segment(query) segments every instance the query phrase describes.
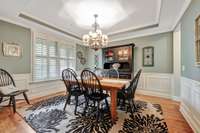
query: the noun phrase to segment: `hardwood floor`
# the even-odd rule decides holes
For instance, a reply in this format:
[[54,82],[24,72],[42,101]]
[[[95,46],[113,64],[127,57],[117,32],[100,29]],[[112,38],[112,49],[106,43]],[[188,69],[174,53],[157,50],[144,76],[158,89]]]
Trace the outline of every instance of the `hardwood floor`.
[[[192,129],[191,129],[186,121],[182,115],[179,111],[179,103],[168,99],[161,98],[149,96],[141,95],[136,95],[136,99],[141,100],[147,101],[153,103],[157,103],[161,105],[163,110],[164,116],[167,123],[168,128],[170,133],[193,133]],[[12,109],[13,108],[7,107],[3,107],[5,108],[0,108],[0,133],[35,133],[31,127],[25,122],[21,116],[16,113],[17,114],[13,114]],[[59,93],[45,97],[39,98],[30,101],[33,103],[41,100],[45,98],[57,95],[60,95],[64,93]],[[21,102],[17,104],[18,109],[19,108],[21,107],[26,103],[22,102]]]
[[182,115],[179,110],[180,104],[181,103],[177,102],[167,99],[155,97],[142,95],[138,95],[137,94],[136,99],[138,99],[151,102],[152,103],[157,103],[161,105],[163,110],[164,116],[166,122],[170,133],[193,133],[192,129],[190,127]]

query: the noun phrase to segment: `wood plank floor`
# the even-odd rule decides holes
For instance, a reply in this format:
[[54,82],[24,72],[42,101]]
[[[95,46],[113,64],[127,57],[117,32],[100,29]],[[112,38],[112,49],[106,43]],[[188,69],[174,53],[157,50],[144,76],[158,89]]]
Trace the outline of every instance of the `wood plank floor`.
[[[141,100],[147,101],[153,103],[157,103],[161,105],[164,113],[165,120],[167,123],[168,128],[170,133],[193,133],[192,129],[191,129],[186,121],[179,111],[179,103],[168,99],[161,98],[149,96],[141,95],[136,95],[136,99]],[[12,108],[8,107],[3,107],[5,108],[0,108],[0,133],[35,133],[31,127],[23,120],[20,115],[12,113]],[[50,96],[39,98],[30,101],[33,103],[41,100],[45,98],[57,95],[60,95],[64,93],[58,93]],[[24,103],[21,103],[21,102],[17,104],[17,107],[20,107],[24,105]]]

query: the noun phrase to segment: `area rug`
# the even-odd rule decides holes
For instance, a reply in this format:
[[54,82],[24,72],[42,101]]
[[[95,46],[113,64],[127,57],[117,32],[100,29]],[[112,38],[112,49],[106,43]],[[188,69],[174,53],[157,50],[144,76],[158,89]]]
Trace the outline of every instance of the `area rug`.
[[[38,133],[167,133],[168,129],[163,117],[163,113],[160,104],[152,104],[148,102],[142,101],[135,101],[136,108],[132,116],[128,111],[117,109],[118,115],[118,119],[116,123],[112,123],[111,118],[110,112],[105,110],[104,115],[101,120],[97,122],[94,115],[74,115],[74,101],[72,100],[70,105],[67,105],[65,112],[63,109],[66,98],[65,96],[57,96],[42,101],[34,104],[17,109],[17,111],[34,130]],[[78,112],[82,112],[84,107],[83,105],[78,108]],[[78,101],[82,102],[85,100],[82,98]]]

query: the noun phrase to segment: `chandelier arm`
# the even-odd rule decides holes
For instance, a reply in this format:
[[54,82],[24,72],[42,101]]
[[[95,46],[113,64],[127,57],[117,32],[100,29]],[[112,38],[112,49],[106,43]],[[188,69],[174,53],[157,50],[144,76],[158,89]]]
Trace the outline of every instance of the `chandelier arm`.
[[97,19],[98,15],[96,14],[94,14],[95,21],[93,25],[91,26],[94,28],[94,32],[90,31],[88,35],[84,35],[83,38],[83,40],[84,44],[88,45],[90,48],[95,50],[95,51],[105,46],[108,42],[108,37],[106,35],[102,34],[101,30],[99,29],[97,28],[99,28],[99,24],[97,23]]

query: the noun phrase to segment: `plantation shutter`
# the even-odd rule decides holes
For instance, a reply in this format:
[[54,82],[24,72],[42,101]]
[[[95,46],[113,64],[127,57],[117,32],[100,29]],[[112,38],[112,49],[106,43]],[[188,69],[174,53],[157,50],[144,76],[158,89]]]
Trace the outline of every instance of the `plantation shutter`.
[[59,79],[63,70],[70,67],[71,68],[75,69],[75,58],[76,54],[75,46],[71,45],[63,44],[59,44],[59,42],[54,41],[41,38],[37,37],[33,48],[34,52],[33,50],[33,80],[36,81],[51,80],[55,79]]
[[47,79],[48,75],[47,72],[48,74],[48,70],[47,66],[48,68],[47,62],[48,50],[47,46],[46,41],[45,39],[37,38],[36,41],[34,48],[34,55],[35,53],[34,59],[33,74],[33,79],[36,80],[43,80]]

